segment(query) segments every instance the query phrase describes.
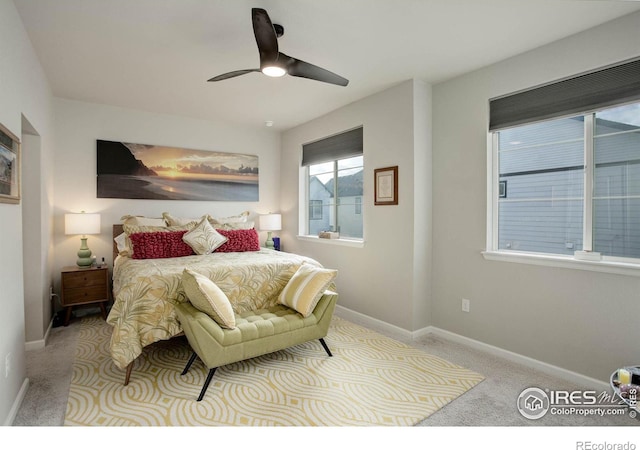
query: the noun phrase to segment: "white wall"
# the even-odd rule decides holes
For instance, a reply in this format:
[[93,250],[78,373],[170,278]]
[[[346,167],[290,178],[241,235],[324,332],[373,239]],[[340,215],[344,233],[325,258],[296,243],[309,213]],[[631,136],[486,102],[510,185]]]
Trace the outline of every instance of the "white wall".
[[413,183],[414,198],[413,275],[413,289],[414,297],[411,330],[418,330],[431,324],[432,250],[433,237],[432,230],[432,105],[432,86],[424,82],[414,80],[414,116],[413,120],[414,142]]
[[[326,266],[340,271],[336,282],[341,306],[408,330],[424,327],[428,324],[430,271],[430,229],[429,192],[420,192],[422,188],[429,189],[431,173],[429,107],[430,85],[411,80],[351,104],[283,133],[282,142],[282,196],[283,230],[280,234],[284,250],[311,256]],[[364,193],[363,200],[364,244],[362,248],[334,245],[322,241],[310,242],[297,239],[299,210],[299,173],[302,144],[363,125],[364,163]],[[399,204],[395,206],[373,206],[373,191],[374,169],[399,165]],[[419,133],[414,133],[415,120],[422,121]]]
[[[605,381],[615,368],[640,361],[638,318],[640,314],[640,277],[635,277],[484,260],[480,252],[485,248],[486,230],[486,187],[488,103],[489,98],[541,84],[640,55],[640,14],[637,13],[433,87],[433,228],[433,298],[432,319],[435,326],[560,367]],[[471,300],[471,313],[461,313],[461,301],[463,297]]]
[[[64,214],[68,212],[101,212],[102,234],[88,237],[88,245],[99,260],[102,256],[111,266],[112,254],[112,224],[121,223],[120,218],[126,214],[160,217],[164,211],[180,217],[198,217],[207,213],[218,217],[238,214],[246,210],[251,211],[257,227],[257,214],[275,211],[279,208],[280,186],[280,134],[272,130],[241,127],[234,125],[145,112],[55,98],[54,104],[56,137],[54,172],[55,176],[54,216],[55,270],[56,289],[59,293],[59,271],[62,267],[75,264],[80,243],[78,236],[64,236]],[[97,139],[189,148],[194,149],[259,155],[259,202],[225,202],[106,199],[96,197],[96,143]],[[261,239],[266,239],[266,233],[261,233]]]
[[[49,232],[46,225],[38,231],[45,237],[31,242],[23,239],[22,225],[24,212],[27,217],[39,217],[33,208],[46,211],[49,205],[25,206],[21,205],[0,204],[0,306],[2,310],[0,317],[0,424],[11,424],[27,385],[25,363],[25,319],[23,257],[23,246],[39,255],[39,259],[35,261],[26,275],[28,280],[33,273],[35,282],[47,285],[49,276],[47,264],[40,261],[48,261],[49,244],[48,239]],[[22,136],[23,115],[41,136],[40,163],[48,162],[52,138],[51,123],[51,96],[48,84],[12,1],[0,0],[0,50],[3,58],[0,67],[0,122],[18,137]],[[44,334],[42,313],[35,320],[35,335],[42,339]],[[5,379],[5,356],[11,353],[11,370]],[[50,181],[50,175],[45,175],[40,183],[46,187]],[[41,223],[48,223],[47,217],[39,216]],[[28,196],[32,186],[25,186],[24,190]],[[23,161],[30,161],[32,155],[27,153]],[[42,312],[46,298],[41,300]]]

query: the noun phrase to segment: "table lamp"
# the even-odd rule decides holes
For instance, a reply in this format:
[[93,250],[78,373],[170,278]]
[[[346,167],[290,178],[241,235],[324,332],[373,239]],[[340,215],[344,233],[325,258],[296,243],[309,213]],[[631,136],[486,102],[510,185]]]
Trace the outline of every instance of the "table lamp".
[[274,243],[272,237],[272,232],[281,230],[281,214],[271,214],[261,215],[259,219],[260,229],[263,231],[267,231],[268,233],[267,239],[265,243],[265,246],[270,249],[274,249]]
[[100,234],[100,214],[94,213],[90,214],[84,212],[80,213],[71,213],[65,214],[65,235],[82,235],[81,240],[81,246],[77,254],[78,258],[76,262],[77,266],[81,268],[86,268],[91,267],[92,264],[91,251],[87,245],[87,239],[86,235],[91,234]]

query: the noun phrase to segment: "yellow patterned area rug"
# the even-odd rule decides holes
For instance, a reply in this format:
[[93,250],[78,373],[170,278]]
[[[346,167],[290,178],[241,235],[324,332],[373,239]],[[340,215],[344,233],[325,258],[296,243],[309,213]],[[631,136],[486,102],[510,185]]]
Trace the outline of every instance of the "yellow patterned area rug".
[[148,346],[136,361],[129,385],[123,386],[124,372],[113,364],[108,351],[111,328],[100,316],[83,318],[81,323],[64,425],[94,426],[399,426],[416,424],[461,395],[484,379],[481,375],[334,316],[326,341],[334,356],[329,358],[317,340],[264,356],[222,367],[217,370],[206,394],[201,403],[196,401],[208,371],[198,358],[186,375],[180,376],[192,351],[183,336]]

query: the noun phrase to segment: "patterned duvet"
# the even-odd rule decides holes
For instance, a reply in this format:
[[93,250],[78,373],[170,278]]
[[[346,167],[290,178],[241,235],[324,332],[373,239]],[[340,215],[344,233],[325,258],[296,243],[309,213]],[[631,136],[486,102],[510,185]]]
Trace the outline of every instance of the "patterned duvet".
[[181,283],[182,270],[187,267],[206,276],[215,282],[228,297],[236,313],[274,305],[280,292],[302,263],[307,263],[320,266],[319,262],[307,257],[262,248],[259,252],[214,253],[207,255],[198,255],[175,258],[141,260],[118,256],[114,265],[113,284],[114,304],[106,321],[114,327],[110,345],[111,358],[119,368],[124,369],[141,354],[143,347],[158,341],[168,339],[182,332],[173,304],[186,300]]

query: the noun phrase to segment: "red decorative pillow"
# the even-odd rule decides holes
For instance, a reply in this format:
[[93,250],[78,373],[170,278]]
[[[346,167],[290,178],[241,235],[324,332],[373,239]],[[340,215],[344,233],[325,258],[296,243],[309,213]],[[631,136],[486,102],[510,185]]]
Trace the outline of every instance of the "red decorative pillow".
[[194,253],[192,248],[182,240],[183,235],[189,230],[179,230],[181,231],[157,232],[146,232],[134,233],[129,236],[133,246],[133,259],[149,259],[179,257],[193,255]]
[[227,242],[223,244],[214,251],[217,252],[235,252],[258,251],[260,250],[259,236],[255,228],[250,229],[244,229],[230,230],[216,229],[219,233],[228,238]]

